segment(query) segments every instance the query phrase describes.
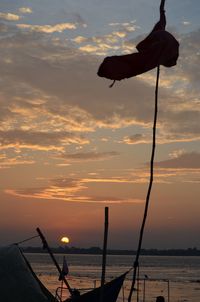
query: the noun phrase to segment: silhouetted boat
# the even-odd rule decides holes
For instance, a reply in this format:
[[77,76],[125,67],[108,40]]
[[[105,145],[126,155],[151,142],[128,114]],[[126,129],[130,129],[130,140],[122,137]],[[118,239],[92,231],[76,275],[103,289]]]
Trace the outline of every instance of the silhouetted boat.
[[[12,246],[4,247],[0,248],[0,293],[2,302],[55,302],[62,301],[59,296],[54,297],[52,294],[44,285],[39,279],[34,272],[29,262],[17,244],[10,245]],[[71,289],[71,297],[64,301],[73,302],[99,302],[102,294],[101,302],[116,302],[119,293],[126,275],[126,273],[118,277],[107,283],[102,287],[95,288],[85,293],[80,295],[78,290]]]
[[0,301],[5,302],[53,302],[57,301],[54,297],[42,283],[38,278],[31,267],[31,266],[20,249],[17,245],[10,245],[12,246],[4,247],[0,248]]
[[[81,295],[77,296],[76,295],[66,300],[66,302],[100,302],[98,301],[107,302],[115,302],[117,299],[127,273],[124,273],[124,274],[114,279],[107,283],[103,286],[103,291],[102,291],[102,287],[99,287],[85,293]],[[102,300],[101,298],[100,300],[101,295],[102,292]]]

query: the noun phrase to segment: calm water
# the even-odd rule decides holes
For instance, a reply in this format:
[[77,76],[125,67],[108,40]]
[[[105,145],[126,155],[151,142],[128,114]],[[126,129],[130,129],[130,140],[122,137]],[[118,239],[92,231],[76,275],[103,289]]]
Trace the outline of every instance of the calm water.
[[[200,302],[200,257],[185,257],[145,256],[140,257],[140,272],[139,293],[139,301],[146,302],[155,301],[155,297],[159,295],[165,296],[166,302],[170,301],[177,302]],[[69,267],[68,281],[72,287],[81,289],[88,288],[92,288],[99,285],[99,281],[101,274],[101,256],[97,255],[66,255],[66,257]],[[52,293],[55,294],[56,289],[60,284],[57,272],[50,258],[47,254],[28,254],[26,255],[35,271],[41,280]],[[112,256],[107,257],[107,271],[106,273],[107,281],[125,272],[131,267],[133,260],[133,256]],[[125,295],[125,302],[128,295],[130,287],[131,274],[130,272],[124,284],[123,292],[120,293],[119,302],[123,302],[122,296]],[[62,267],[63,255],[56,255],[56,258]],[[133,297],[133,301],[136,301],[136,293]],[[144,281],[144,275],[149,277]]]

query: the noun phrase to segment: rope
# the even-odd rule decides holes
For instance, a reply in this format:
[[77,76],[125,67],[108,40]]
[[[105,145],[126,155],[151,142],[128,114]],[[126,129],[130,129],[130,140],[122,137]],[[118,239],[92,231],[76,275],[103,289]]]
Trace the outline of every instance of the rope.
[[38,235],[34,236],[31,237],[26,239],[19,242],[13,243],[16,245],[18,245],[31,240],[40,236]]
[[156,87],[155,90],[155,108],[154,115],[153,132],[152,151],[151,155],[150,170],[150,176],[149,185],[147,193],[145,207],[143,219],[141,227],[140,232],[138,247],[134,264],[133,276],[132,283],[128,299],[128,302],[131,302],[131,300],[134,289],[139,262],[139,258],[141,250],[142,243],[145,225],[147,216],[151,192],[153,182],[154,170],[154,160],[156,145],[156,126],[157,122],[158,104],[158,88],[159,84],[160,66],[158,66],[157,69]]

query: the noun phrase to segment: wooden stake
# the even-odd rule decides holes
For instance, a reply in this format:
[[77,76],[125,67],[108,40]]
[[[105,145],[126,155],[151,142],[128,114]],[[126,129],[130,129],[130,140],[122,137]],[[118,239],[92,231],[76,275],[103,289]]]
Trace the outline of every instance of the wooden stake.
[[102,263],[102,267],[101,284],[100,301],[101,302],[103,302],[103,289],[105,282],[106,264],[107,248],[108,230],[109,210],[109,208],[107,207],[105,207],[105,214],[104,231],[104,237],[103,252]]
[[170,302],[170,281],[168,279],[168,302]]

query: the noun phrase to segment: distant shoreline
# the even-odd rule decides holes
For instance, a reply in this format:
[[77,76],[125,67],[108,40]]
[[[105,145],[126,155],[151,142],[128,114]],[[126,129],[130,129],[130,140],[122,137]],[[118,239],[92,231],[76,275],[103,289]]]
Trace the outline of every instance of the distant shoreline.
[[[196,248],[189,248],[187,249],[166,249],[162,250],[158,249],[142,249],[141,251],[141,255],[148,256],[200,256],[200,251]],[[98,247],[83,248],[71,247],[60,247],[56,248],[52,248],[52,252],[56,254],[73,254],[102,255],[102,249]],[[133,250],[129,250],[109,249],[107,252],[108,255],[135,255],[137,251]],[[25,247],[21,249],[26,253],[46,253],[48,252],[40,247]]]

